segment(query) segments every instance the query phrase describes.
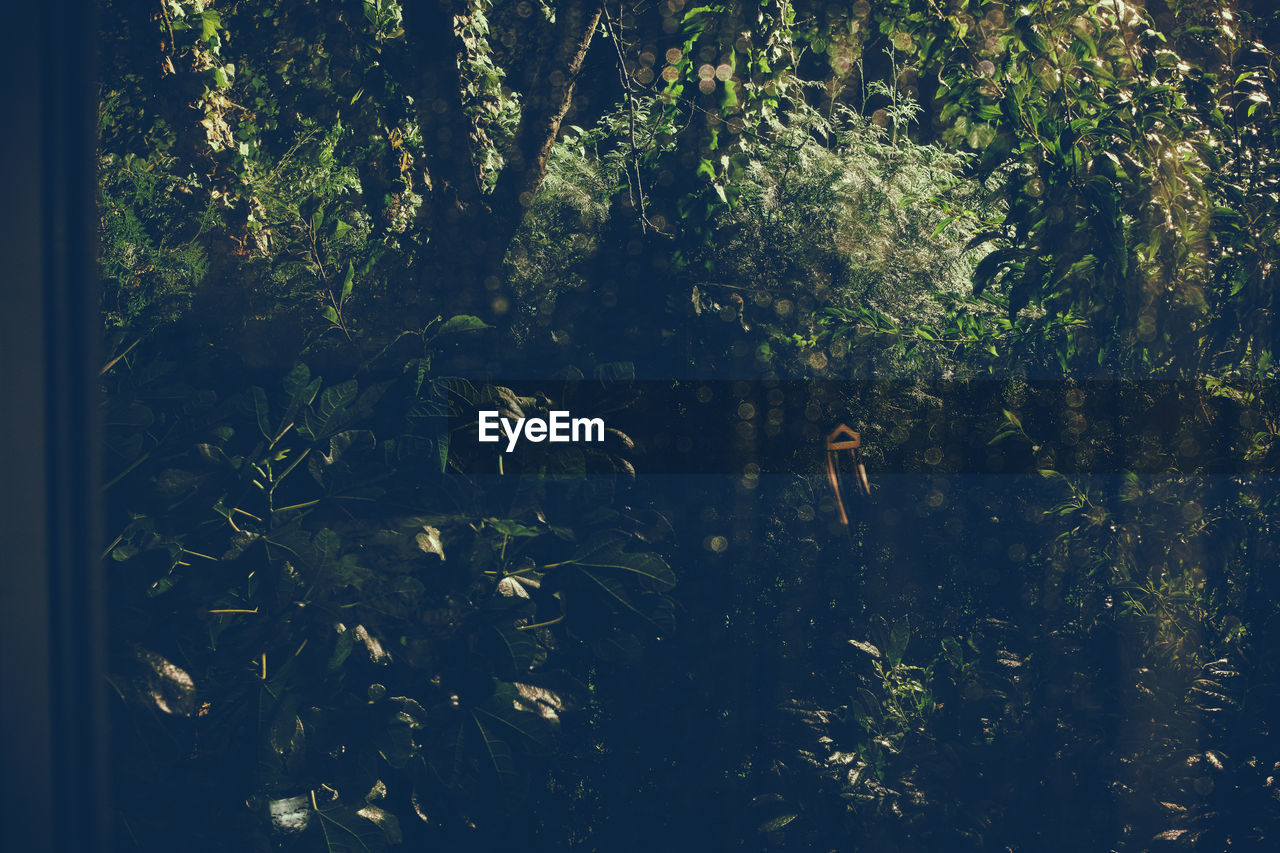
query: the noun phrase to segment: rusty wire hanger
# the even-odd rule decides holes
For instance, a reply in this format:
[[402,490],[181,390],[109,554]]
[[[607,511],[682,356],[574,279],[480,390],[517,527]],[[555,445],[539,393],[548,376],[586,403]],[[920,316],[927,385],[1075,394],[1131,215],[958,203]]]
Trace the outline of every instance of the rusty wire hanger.
[[839,424],[826,437],[825,443],[826,455],[826,476],[834,494],[842,525],[848,528],[849,521],[841,489],[839,463],[840,451],[847,451],[853,464],[853,472],[857,490],[866,496],[870,496],[870,488],[865,466],[858,455],[861,445],[860,434],[844,424]]

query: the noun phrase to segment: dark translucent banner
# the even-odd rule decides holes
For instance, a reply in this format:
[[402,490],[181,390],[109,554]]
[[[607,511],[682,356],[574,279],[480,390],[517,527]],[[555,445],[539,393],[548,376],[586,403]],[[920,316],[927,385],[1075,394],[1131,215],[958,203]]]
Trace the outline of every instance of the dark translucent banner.
[[[452,451],[470,469],[554,473],[598,470],[595,463],[607,456],[625,460],[640,474],[684,474],[813,472],[823,466],[831,444],[843,461],[855,459],[877,474],[948,473],[984,474],[1165,472],[1250,473],[1272,470],[1274,429],[1258,411],[1267,411],[1272,389],[1227,389],[1192,383],[1115,381],[1081,382],[950,381],[903,383],[770,381],[665,381],[607,382],[585,378],[558,386],[540,383],[455,394],[448,390]],[[838,446],[849,432],[857,435],[857,449]]]

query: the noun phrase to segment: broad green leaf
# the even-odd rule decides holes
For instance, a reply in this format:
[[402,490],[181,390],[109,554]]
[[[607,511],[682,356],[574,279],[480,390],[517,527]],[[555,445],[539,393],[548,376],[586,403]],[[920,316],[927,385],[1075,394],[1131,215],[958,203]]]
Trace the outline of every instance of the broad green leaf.
[[675,575],[665,561],[656,555],[650,553],[625,551],[617,538],[609,537],[590,544],[568,562],[584,569],[593,569],[624,573],[648,580],[659,586],[670,588],[676,585]]
[[1001,268],[1009,264],[1017,254],[1017,250],[1010,248],[1004,248],[992,252],[982,259],[975,267],[972,278],[974,295],[979,295],[993,280]]
[[418,701],[409,697],[399,696],[387,700],[401,709],[397,714],[397,721],[406,725],[411,729],[420,729],[427,725],[428,712]]
[[356,380],[348,380],[326,389],[320,396],[313,413],[310,409],[304,413],[304,425],[298,431],[305,437],[318,440],[340,430],[349,418],[350,414],[347,408],[356,398],[358,387]]
[[143,701],[163,713],[180,716],[189,716],[195,712],[197,696],[195,682],[187,672],[159,654],[140,647],[133,652],[140,673],[139,694]]
[[378,824],[363,816],[353,809],[339,804],[316,811],[323,841],[325,853],[378,853],[387,849],[385,832]]
[[527,710],[529,701],[513,683],[500,682],[491,701],[484,706],[475,709],[474,714],[488,724],[490,732],[514,743],[525,753],[544,755],[552,752],[556,743],[556,726],[549,717],[541,713]]
[[400,844],[403,840],[403,834],[397,817],[392,813],[375,805],[369,804],[358,810],[356,814],[378,826],[382,831],[386,840],[390,844]]
[[398,721],[395,721],[375,737],[374,741],[382,758],[392,767],[398,769],[404,768],[416,752],[411,726]]
[[302,362],[297,362],[283,380],[282,385],[287,395],[291,398],[298,396],[308,385],[311,380],[311,373],[308,365]]
[[630,382],[635,380],[636,376],[635,363],[628,361],[602,363],[596,367],[594,373],[596,378],[603,382]]
[[355,400],[358,389],[357,380],[348,380],[327,388],[321,396],[318,407],[318,412],[322,418],[329,418],[335,413]]
[[312,543],[318,558],[317,568],[323,568],[335,559],[341,546],[341,539],[332,529],[324,528],[316,533]]
[[263,437],[269,440],[273,438],[269,417],[269,403],[265,390],[257,386],[253,386],[250,390],[251,397],[254,408],[259,429]]
[[890,634],[890,644],[886,656],[890,666],[895,666],[902,661],[904,655],[910,639],[910,628],[908,616],[904,616],[894,621]]
[[491,327],[478,317],[471,315],[456,315],[443,323],[435,333],[441,335],[483,330]]
[[873,643],[880,650],[887,655],[890,651],[892,646],[889,623],[881,614],[875,614],[868,620],[872,635]]
[[354,633],[343,625],[335,626],[337,631],[334,649],[330,656],[328,663],[329,670],[334,671],[340,669],[351,653],[354,647]]
[[494,773],[501,787],[507,790],[514,789],[518,777],[510,745],[498,735],[492,726],[497,719],[493,714],[477,711],[472,714],[471,719],[480,736],[480,744],[488,769]]
[[960,668],[963,662],[963,652],[962,648],[957,640],[951,637],[946,637],[941,642],[943,655],[948,662],[955,668]]
[[301,751],[305,745],[305,732],[301,719],[295,712],[296,703],[286,703],[274,720],[270,729],[268,742],[271,749],[282,757],[288,760]]
[[546,651],[537,640],[533,632],[520,630],[515,626],[507,622],[501,622],[490,627],[493,633],[499,640],[489,647],[499,650],[503,660],[500,661],[500,672],[508,670],[521,677],[546,659]]
[[758,831],[762,833],[777,831],[788,825],[796,819],[798,815],[794,813],[788,813],[774,818],[759,825]]
[[341,300],[345,301],[350,295],[353,289],[355,270],[353,261],[349,261],[345,273],[341,291]]
[[535,537],[541,535],[543,531],[516,521],[505,519],[486,519],[485,524],[503,535],[510,537]]
[[[642,607],[638,599],[641,596],[633,595],[633,591],[618,577],[609,573],[591,570],[580,566],[580,571],[610,598],[631,612],[660,629],[668,629],[671,625],[663,623],[671,620],[655,618],[654,613]],[[656,616],[661,617],[667,615],[658,610]]]
[[930,236],[931,239],[935,238],[951,224],[956,221],[959,217],[958,215],[951,215],[944,218],[934,229]]
[[439,435],[436,441],[441,473],[447,472],[450,448],[451,434],[446,428]]
[[222,28],[222,22],[219,13],[216,11],[207,9],[201,13],[201,39],[206,41],[215,37],[218,30]]

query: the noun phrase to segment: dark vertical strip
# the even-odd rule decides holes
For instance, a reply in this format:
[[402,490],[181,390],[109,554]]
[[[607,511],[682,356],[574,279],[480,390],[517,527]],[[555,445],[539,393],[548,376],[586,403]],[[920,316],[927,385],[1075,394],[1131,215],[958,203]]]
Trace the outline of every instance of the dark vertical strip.
[[48,623],[44,449],[44,389],[41,225],[43,201],[40,119],[41,113],[39,15],[35,4],[21,4],[8,15],[0,36],[0,83],[4,88],[5,131],[0,134],[0,165],[4,203],[0,210],[0,261],[5,268],[0,324],[0,472],[0,522],[3,526],[3,554],[0,558],[0,848],[7,850],[51,850],[47,833],[52,821],[49,755],[52,743],[49,715]]
[[97,278],[94,267],[94,101],[92,85],[94,26],[90,0],[68,0],[52,5],[18,4],[6,10],[0,58],[6,125],[0,137],[0,166],[5,203],[0,219],[0,261],[6,266],[0,320],[0,447],[3,453],[0,499],[3,551],[0,574],[0,849],[20,851],[96,851],[105,849],[103,625],[99,579],[97,377]]
[[53,804],[62,850],[93,851],[105,848],[105,698],[101,564],[98,396],[98,283],[95,264],[95,178],[96,118],[94,88],[95,20],[89,0],[68,0],[45,10],[44,75],[49,88],[44,104],[42,134],[47,159],[44,174],[45,327],[47,431],[48,526]]

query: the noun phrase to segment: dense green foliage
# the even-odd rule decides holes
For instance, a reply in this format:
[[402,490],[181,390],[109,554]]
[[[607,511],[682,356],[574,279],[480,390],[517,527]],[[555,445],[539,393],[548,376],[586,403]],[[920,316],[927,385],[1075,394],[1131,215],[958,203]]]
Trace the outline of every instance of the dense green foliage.
[[[241,793],[262,800],[327,783],[316,824],[334,848],[368,833],[360,818],[376,822],[390,841],[401,838],[398,819],[379,800],[429,816],[467,812],[470,820],[502,821],[500,803],[529,785],[526,758],[551,750],[559,713],[583,699],[587,688],[560,666],[566,661],[633,656],[640,634],[670,629],[674,576],[662,558],[630,547],[645,531],[643,520],[609,508],[615,488],[609,474],[627,464],[606,450],[587,458],[576,448],[525,459],[510,479],[523,485],[456,483],[446,469],[461,467],[475,453],[452,443],[446,417],[454,400],[485,396],[509,417],[540,410],[539,400],[455,380],[326,383],[301,363],[288,372],[278,393],[255,386],[227,400],[172,375],[175,364],[152,361],[112,374],[108,445],[122,467],[108,488],[141,470],[151,475],[129,493],[129,522],[111,544],[117,629],[133,641],[118,648],[113,685],[121,699],[175,715],[178,721],[138,719],[121,761],[141,760],[141,774],[160,766],[174,785],[172,801],[151,791],[122,791],[129,834],[152,840],[179,819],[196,826],[209,850],[261,832],[245,825]],[[250,792],[222,784],[242,774],[253,780]],[[568,390],[559,405],[585,402]]]
[[[1019,850],[1273,849],[1280,834],[1273,710],[1280,696],[1276,515],[1276,210],[1280,204],[1275,23],[1251,2],[778,2],[597,4],[588,0],[104,0],[99,142],[108,507],[117,839],[122,849],[500,849]],[[516,416],[566,408],[610,421],[605,445],[531,445],[506,455],[474,441],[478,407]],[[842,527],[822,469],[822,437],[840,421],[861,431],[874,486]]]

